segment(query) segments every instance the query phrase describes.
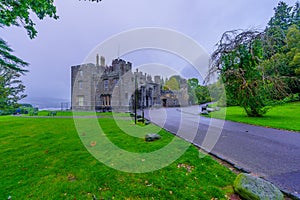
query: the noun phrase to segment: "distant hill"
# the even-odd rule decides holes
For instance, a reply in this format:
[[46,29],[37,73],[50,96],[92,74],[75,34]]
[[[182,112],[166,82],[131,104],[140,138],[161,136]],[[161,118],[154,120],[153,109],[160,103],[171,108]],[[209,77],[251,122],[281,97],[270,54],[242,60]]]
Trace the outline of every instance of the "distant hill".
[[50,108],[53,109],[60,109],[61,107],[61,103],[68,103],[68,108],[70,108],[71,103],[70,99],[53,98],[51,97],[30,97],[30,96],[23,99],[19,102],[22,103],[27,103],[33,105],[34,107],[38,107],[40,109]]

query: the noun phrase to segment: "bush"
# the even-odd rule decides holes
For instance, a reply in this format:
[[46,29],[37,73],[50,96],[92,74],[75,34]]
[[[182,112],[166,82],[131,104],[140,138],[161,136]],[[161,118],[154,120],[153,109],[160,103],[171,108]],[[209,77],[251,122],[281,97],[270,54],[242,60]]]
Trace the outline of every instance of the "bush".
[[0,116],[9,115],[13,114],[13,110],[11,109],[6,109],[4,110],[0,110]]
[[300,99],[299,93],[295,94],[292,94],[282,100],[282,103],[286,103],[299,101]]

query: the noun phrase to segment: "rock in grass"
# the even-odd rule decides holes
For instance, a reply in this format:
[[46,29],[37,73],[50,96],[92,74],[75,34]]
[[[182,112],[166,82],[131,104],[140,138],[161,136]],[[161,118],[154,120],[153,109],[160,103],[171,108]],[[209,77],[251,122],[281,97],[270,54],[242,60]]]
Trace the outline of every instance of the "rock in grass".
[[206,110],[205,110],[200,113],[203,115],[209,115],[208,111]]
[[145,119],[143,118],[138,118],[137,121],[140,122],[144,123]]
[[253,176],[249,174],[242,173],[240,174],[239,174],[234,182],[234,189],[243,199],[250,200],[271,200],[269,199],[276,200],[283,200],[284,198],[283,194],[282,193],[277,187],[270,183],[260,178],[256,177]]
[[145,141],[150,142],[155,141],[161,139],[161,136],[158,134],[147,134],[145,137]]

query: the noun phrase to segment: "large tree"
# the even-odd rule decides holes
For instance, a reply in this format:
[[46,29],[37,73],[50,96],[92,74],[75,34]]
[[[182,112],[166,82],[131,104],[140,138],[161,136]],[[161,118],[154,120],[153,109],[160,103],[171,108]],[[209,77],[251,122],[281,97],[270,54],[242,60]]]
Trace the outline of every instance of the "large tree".
[[266,74],[274,76],[280,76],[285,81],[288,86],[288,93],[300,93],[300,82],[299,75],[298,71],[300,70],[300,31],[297,25],[291,25],[288,30],[284,41],[286,45],[282,46],[283,52],[274,54],[268,59],[264,60],[263,65],[265,69]]
[[300,32],[299,28],[300,22],[300,5],[298,1],[294,6],[289,6],[283,2],[279,2],[278,6],[274,9],[276,14],[271,18],[265,31],[264,46],[264,65],[267,74],[275,76],[281,76],[289,87],[288,93],[299,93],[300,91],[299,68],[300,48],[299,39]]
[[284,2],[279,2],[277,7],[273,9],[275,12],[273,17],[269,20],[268,24],[264,32],[265,32],[264,49],[264,54],[265,58],[269,58],[273,55],[277,53],[284,53],[286,49],[284,47],[287,43],[286,39],[289,28],[293,25],[296,25],[299,29],[300,23],[300,11],[299,2],[298,2],[293,6],[289,6]]
[[[53,0],[5,0],[0,2],[0,27],[4,29],[13,26],[23,27],[27,31],[28,37],[32,39],[37,36],[37,32],[31,13],[36,14],[37,18],[41,20],[48,16],[48,17],[56,19],[59,17],[56,14],[56,8],[53,3]],[[14,107],[18,101],[26,96],[23,94],[25,87],[19,79],[20,75],[28,71],[26,67],[28,63],[17,57],[13,55],[13,50],[9,46],[6,41],[0,38],[0,105],[0,109],[4,109],[10,107]]]
[[[20,26],[24,28],[27,32],[28,35],[31,39],[37,36],[37,31],[35,28],[35,24],[31,17],[31,13],[33,13],[41,20],[48,16],[57,19],[58,17],[56,14],[56,8],[53,3],[53,0],[5,0],[0,2],[0,27],[5,28],[13,26]],[[8,46],[6,42],[0,37],[0,58],[1,66],[3,67],[12,69],[16,71],[27,71],[23,68],[29,64],[16,57],[11,54],[12,50]]]
[[188,88],[189,102],[190,104],[194,104],[198,103],[195,91],[199,84],[199,82],[197,78],[191,78],[193,79],[188,79],[187,84],[188,82]]
[[16,107],[19,100],[27,96],[23,94],[25,87],[19,79],[20,77],[20,72],[10,69],[4,69],[0,70],[0,110],[10,109]]
[[299,91],[299,75],[300,51],[299,40],[300,36],[299,27],[299,2],[296,3],[294,8],[281,1],[275,9],[275,14],[270,20],[267,27],[264,31],[252,30],[237,30],[225,32],[217,45],[217,48],[211,57],[210,75],[216,72],[220,74],[220,78],[224,83],[228,102],[232,102],[243,107],[249,116],[262,116],[268,109],[268,107],[278,100],[282,100],[290,92],[294,93]]
[[180,83],[176,77],[174,76],[173,76],[168,80],[167,80],[164,86],[164,88],[168,90],[172,90],[176,91],[180,90]]
[[248,116],[261,116],[266,113],[267,110],[274,95],[279,96],[283,95],[285,91],[283,82],[278,78],[266,75],[262,66],[263,53],[262,40],[263,42],[264,33],[254,30],[248,30],[246,31],[238,30],[225,32],[218,44],[218,47],[212,55],[211,59],[210,74],[218,72],[225,86],[227,98],[236,100],[237,104],[244,108]]

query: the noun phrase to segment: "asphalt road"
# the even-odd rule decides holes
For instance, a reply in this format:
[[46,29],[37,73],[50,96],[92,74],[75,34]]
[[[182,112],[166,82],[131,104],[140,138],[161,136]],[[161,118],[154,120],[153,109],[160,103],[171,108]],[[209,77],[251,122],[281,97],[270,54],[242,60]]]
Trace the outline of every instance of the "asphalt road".
[[292,194],[300,199],[300,133],[273,129],[226,121],[211,119],[199,116],[200,110],[199,106],[184,108],[170,108],[152,109],[145,112],[145,116],[154,123],[208,151],[224,159],[233,164],[237,167],[263,177],[277,186],[282,190]]

